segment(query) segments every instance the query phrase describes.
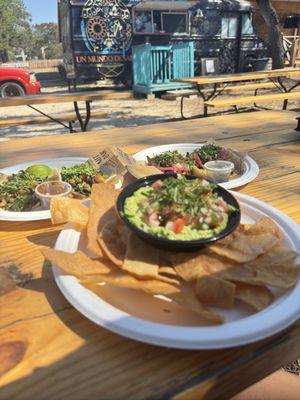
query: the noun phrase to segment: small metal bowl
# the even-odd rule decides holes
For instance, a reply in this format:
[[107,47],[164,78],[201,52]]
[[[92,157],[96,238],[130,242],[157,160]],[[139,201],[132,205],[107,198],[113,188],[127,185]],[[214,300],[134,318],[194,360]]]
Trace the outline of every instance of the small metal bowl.
[[[220,186],[217,186],[214,190],[214,192],[221,196],[225,202],[234,207],[235,211],[230,214],[226,228],[216,235],[209,238],[194,240],[175,240],[153,235],[144,231],[131,223],[124,213],[124,208],[125,200],[140,188],[145,186],[149,186],[158,180],[164,180],[170,177],[173,177],[177,178],[177,174],[158,174],[142,178],[126,186],[118,196],[116,207],[120,217],[130,230],[143,240],[156,247],[167,250],[180,251],[186,251],[197,250],[205,245],[213,243],[223,238],[228,235],[236,229],[240,222],[240,218],[241,216],[239,204],[232,194]],[[191,179],[200,179],[190,175],[186,175],[186,178]]]

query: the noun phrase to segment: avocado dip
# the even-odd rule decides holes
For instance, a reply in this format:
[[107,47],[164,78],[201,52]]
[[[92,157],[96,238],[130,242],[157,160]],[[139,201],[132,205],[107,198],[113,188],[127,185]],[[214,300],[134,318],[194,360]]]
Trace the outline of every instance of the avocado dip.
[[158,180],[150,186],[140,188],[126,199],[124,206],[124,214],[130,222],[142,230],[153,235],[162,237],[173,240],[183,240],[185,241],[209,238],[219,233],[226,228],[230,212],[233,211],[233,207],[227,204],[222,197],[212,191],[216,188],[216,185],[209,182],[204,179],[188,179],[183,175],[178,175],[177,179],[172,176],[164,180]]

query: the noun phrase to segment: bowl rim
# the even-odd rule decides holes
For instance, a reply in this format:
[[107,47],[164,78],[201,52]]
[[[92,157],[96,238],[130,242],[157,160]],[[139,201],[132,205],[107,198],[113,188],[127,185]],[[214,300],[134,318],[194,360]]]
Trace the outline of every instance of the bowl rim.
[[[147,232],[139,228],[130,221],[123,212],[125,201],[127,197],[129,197],[141,187],[150,185],[149,180],[153,183],[158,180],[164,180],[170,177],[177,177],[181,174],[169,173],[166,174],[156,174],[141,178],[125,186],[118,196],[116,204],[117,212],[121,219],[128,227],[132,232],[145,240],[156,242],[160,245],[164,246],[193,248],[194,247],[213,243],[225,237],[234,231],[240,223],[241,213],[239,203],[231,193],[222,187],[206,179],[208,181],[215,184],[216,188],[214,189],[229,196],[231,201],[236,209],[231,218],[233,222],[229,228],[230,219],[230,215],[229,220],[225,228],[219,233],[209,238],[190,240],[175,240],[166,238],[161,236],[157,236]],[[200,178],[193,175],[184,175],[189,179],[198,179]],[[129,190],[130,193],[126,195]]]

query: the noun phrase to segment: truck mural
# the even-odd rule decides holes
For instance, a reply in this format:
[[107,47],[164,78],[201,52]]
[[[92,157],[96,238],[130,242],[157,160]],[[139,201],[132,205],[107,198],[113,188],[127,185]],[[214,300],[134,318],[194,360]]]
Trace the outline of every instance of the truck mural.
[[264,58],[268,53],[268,49],[260,38],[255,34],[252,24],[252,8],[249,2],[242,0],[131,0],[58,0],[60,39],[63,45],[64,64],[68,80],[81,78],[93,80],[109,78],[131,84],[132,72],[135,68],[131,60],[132,46],[148,43],[154,46],[171,46],[185,43],[193,42],[194,52],[194,72],[196,76],[207,73],[203,67],[207,59],[218,61],[214,73],[232,73],[251,69],[252,60]]
[[64,62],[67,78],[72,79],[76,78],[78,74],[85,78],[94,78],[99,75],[105,78],[114,78],[120,75],[124,72],[126,61],[130,60],[129,54],[132,38],[132,25],[131,12],[127,5],[128,1],[124,0],[88,0],[84,2],[76,0],[62,0],[58,2],[59,14],[60,39],[63,45],[64,55]]

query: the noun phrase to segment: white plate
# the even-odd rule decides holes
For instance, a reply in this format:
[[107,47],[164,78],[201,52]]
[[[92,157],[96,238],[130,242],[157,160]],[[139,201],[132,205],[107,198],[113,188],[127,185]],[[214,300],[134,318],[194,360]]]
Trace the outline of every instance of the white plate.
[[[115,287],[111,285],[101,285],[101,298],[80,285],[75,277],[63,274],[53,265],[53,272],[58,286],[67,299],[78,311],[97,324],[116,333],[135,340],[161,346],[186,349],[214,349],[232,347],[254,342],[272,335],[282,330],[297,320],[300,315],[300,280],[294,288],[287,291],[274,291],[276,298],[271,305],[259,313],[255,313],[249,308],[241,303],[232,310],[225,310],[221,312],[225,319],[225,323],[220,326],[199,326],[199,317],[170,302],[147,295],[142,292]],[[262,215],[266,215],[275,220],[283,232],[286,239],[286,245],[295,250],[300,250],[300,237],[299,226],[292,220],[284,214],[262,202],[246,195],[238,193],[234,193],[241,206],[243,223],[252,223]],[[78,249],[85,251],[86,237],[67,226],[59,235],[55,248],[69,252],[74,252]]]
[[[50,166],[52,168],[60,168],[64,166],[69,167],[78,164],[86,162],[88,158],[82,157],[65,157],[67,158],[46,159],[29,161],[25,163],[19,164],[5,168],[1,169],[0,172],[1,173],[8,175],[19,172],[21,170],[25,170],[29,166],[35,164],[42,164]],[[0,210],[0,220],[11,221],[28,221],[50,219],[50,210],[42,210],[30,211],[16,212],[4,210]]]
[[[157,154],[160,154],[167,151],[178,150],[181,154],[185,154],[194,150],[204,145],[203,144],[189,143],[178,143],[176,144],[171,144],[159,146],[152,147],[141,151],[135,154],[133,157],[136,161],[147,161],[147,156],[151,157]],[[256,162],[250,157],[246,155],[244,162],[244,173],[240,176],[229,181],[219,185],[226,189],[230,189],[242,186],[250,182],[256,178],[259,172],[259,168]]]

